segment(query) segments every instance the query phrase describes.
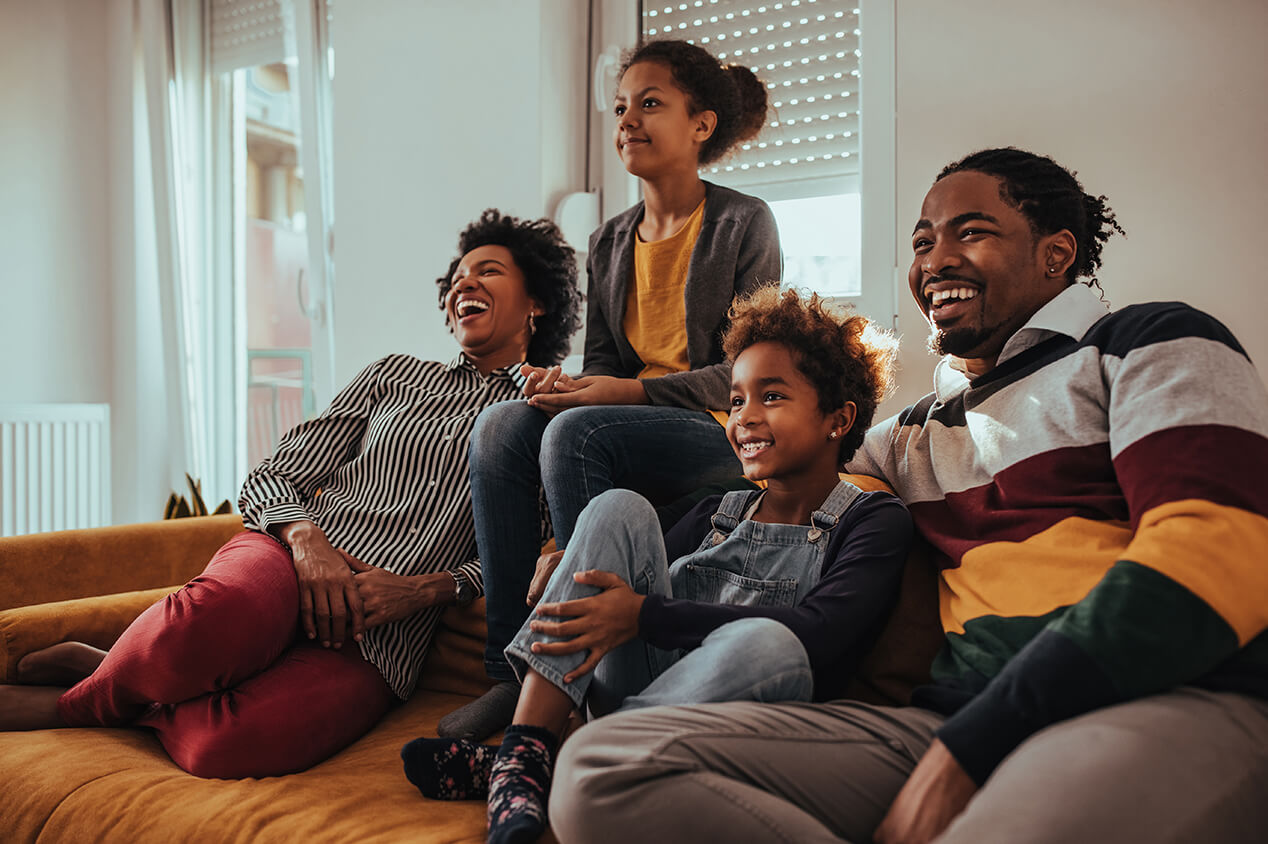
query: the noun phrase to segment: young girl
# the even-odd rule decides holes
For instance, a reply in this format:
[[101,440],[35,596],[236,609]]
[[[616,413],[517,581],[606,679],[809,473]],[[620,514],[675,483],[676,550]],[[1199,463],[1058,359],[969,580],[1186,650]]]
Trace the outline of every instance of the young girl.
[[620,485],[671,501],[708,484],[734,480],[741,472],[723,432],[730,368],[723,358],[719,337],[732,299],[780,278],[781,261],[774,217],[763,201],[701,180],[697,171],[758,133],[767,119],[766,87],[744,66],[722,67],[709,52],[680,40],[648,43],[625,58],[615,99],[615,146],[628,171],[640,179],[644,201],[605,223],[590,239],[587,268],[589,281],[584,367],[581,377],[564,376],[558,366],[525,369],[527,399],[491,407],[480,419],[472,443],[473,498],[480,556],[487,589],[488,634],[485,669],[499,684],[487,696],[440,721],[441,735],[480,739],[508,725],[519,689],[503,651],[527,615],[526,597],[541,543],[539,510],[545,493],[559,550],[567,547],[580,512],[595,495]]
[[819,298],[768,288],[735,305],[724,348],[733,365],[726,437],[749,478],[768,481],[765,491],[737,491],[702,501],[663,537],[650,504],[629,490],[605,491],[584,510],[573,538],[536,611],[506,650],[524,686],[501,748],[448,739],[418,739],[403,749],[407,777],[429,798],[464,799],[489,794],[490,841],[532,841],[544,829],[546,800],[557,741],[575,706],[596,715],[634,707],[733,700],[824,700],[839,697],[892,605],[912,538],[910,517],[898,498],[885,492],[866,492],[838,478],[839,467],[853,456],[888,384],[894,344],[860,317],[832,309]]

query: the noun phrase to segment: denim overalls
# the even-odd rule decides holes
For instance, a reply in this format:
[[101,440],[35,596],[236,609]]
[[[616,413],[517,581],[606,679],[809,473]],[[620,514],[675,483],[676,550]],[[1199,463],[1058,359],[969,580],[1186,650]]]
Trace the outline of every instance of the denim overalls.
[[841,480],[820,508],[811,515],[811,527],[743,521],[743,514],[757,493],[750,491],[734,491],[726,494],[712,520],[713,529],[695,552],[676,561],[669,567],[672,596],[706,602],[758,606],[788,607],[799,603],[819,580],[831,531],[862,491],[852,484]]
[[[696,551],[670,563],[666,558],[662,529],[651,505],[638,494],[622,489],[609,490],[596,497],[583,513],[565,556],[546,587],[542,603],[560,602],[593,596],[599,588],[574,582],[573,574],[590,568],[615,573],[638,593],[717,604],[792,608],[819,582],[831,533],[862,491],[850,483],[840,481],[806,526],[761,523],[743,519],[757,492],[728,492],[711,519],[713,528]],[[608,652],[593,671],[564,684],[563,677],[582,662],[587,654],[547,655],[532,652],[533,642],[560,641],[551,635],[535,633],[527,622],[504,652],[520,678],[531,668],[569,695],[575,705],[597,716],[621,708],[736,700],[779,701],[810,699],[814,684],[805,648],[789,628],[768,617],[743,617],[717,627],[694,649],[663,650],[638,637]]]

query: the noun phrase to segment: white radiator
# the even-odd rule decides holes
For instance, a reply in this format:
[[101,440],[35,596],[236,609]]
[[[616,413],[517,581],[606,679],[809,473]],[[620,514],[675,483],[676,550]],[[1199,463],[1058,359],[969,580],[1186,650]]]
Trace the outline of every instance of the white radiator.
[[0,537],[56,530],[110,525],[110,457],[109,404],[6,404],[0,403]]

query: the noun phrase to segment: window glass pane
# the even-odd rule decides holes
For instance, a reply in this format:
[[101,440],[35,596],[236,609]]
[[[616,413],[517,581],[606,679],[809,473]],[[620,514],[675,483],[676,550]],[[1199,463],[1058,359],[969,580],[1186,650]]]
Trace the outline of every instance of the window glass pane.
[[808,288],[828,296],[857,297],[862,293],[861,277],[860,196],[857,192],[835,195],[773,201],[769,203],[778,225],[784,263],[784,285]]
[[244,267],[247,376],[247,465],[254,465],[271,453],[279,435],[314,413],[311,321],[305,311],[309,293],[304,282],[309,260],[304,199],[304,181],[299,159],[300,126],[293,99],[294,69],[291,64],[280,62],[246,69],[244,99],[246,163],[245,172]]

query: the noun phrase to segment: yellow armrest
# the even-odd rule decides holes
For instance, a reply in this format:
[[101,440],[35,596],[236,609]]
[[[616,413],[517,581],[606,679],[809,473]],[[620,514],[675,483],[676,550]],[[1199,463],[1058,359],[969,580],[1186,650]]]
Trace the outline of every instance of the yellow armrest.
[[9,609],[0,611],[0,683],[16,683],[16,665],[21,658],[29,653],[63,641],[73,640],[108,649],[133,620],[151,605],[181,587],[170,586],[161,588],[53,602]]

